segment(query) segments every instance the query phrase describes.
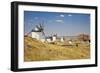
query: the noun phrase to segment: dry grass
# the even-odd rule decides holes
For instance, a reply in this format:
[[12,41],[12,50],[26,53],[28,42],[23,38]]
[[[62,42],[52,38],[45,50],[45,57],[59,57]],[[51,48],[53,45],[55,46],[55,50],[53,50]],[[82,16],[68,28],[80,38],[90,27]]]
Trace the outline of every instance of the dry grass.
[[25,38],[24,43],[25,47],[24,45],[25,49],[24,50],[24,61],[39,61],[54,60],[62,60],[77,59],[85,59],[90,58],[90,47],[84,44],[77,46],[79,47],[73,46],[69,46],[71,47],[65,46],[63,48],[63,46],[51,44],[45,43],[43,43],[35,39],[33,39],[30,37],[25,37],[24,40]]

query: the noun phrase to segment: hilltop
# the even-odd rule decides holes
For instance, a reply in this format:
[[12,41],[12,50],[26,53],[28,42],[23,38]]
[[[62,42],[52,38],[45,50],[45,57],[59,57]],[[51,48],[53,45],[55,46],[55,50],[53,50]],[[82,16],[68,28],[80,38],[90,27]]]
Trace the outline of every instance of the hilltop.
[[76,59],[85,59],[90,58],[90,46],[85,45],[87,44],[81,45],[77,46],[79,47],[74,46],[74,48],[72,45],[72,47],[57,45],[53,44],[45,43],[42,42],[27,36],[25,36],[24,39],[24,61],[39,61],[54,60],[69,60],[73,59],[71,60]]

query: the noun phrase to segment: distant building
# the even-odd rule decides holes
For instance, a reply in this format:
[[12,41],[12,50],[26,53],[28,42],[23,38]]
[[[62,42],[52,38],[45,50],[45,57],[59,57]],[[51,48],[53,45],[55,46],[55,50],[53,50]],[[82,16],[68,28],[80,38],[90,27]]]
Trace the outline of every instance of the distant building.
[[45,40],[50,43],[51,41],[52,43],[52,37],[50,36],[48,37],[46,37]]
[[52,37],[52,41],[55,42],[57,39],[57,35],[53,35]]
[[45,40],[48,42],[64,42],[64,40],[65,42],[64,37],[57,36],[57,34],[55,35],[46,37]]
[[66,41],[64,39],[64,37],[61,37],[60,41],[62,42]]

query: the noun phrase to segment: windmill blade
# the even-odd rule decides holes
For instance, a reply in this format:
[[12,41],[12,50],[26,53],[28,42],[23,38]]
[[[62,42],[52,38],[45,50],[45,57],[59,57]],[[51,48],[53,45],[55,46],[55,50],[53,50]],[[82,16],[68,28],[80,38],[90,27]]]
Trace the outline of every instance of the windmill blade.
[[44,28],[44,24],[43,26],[44,22],[43,20],[40,24],[40,27]]
[[42,30],[42,33],[45,37],[45,34]]
[[43,29],[41,22],[39,25],[40,29]]
[[39,25],[39,31],[41,31],[41,33],[44,29],[40,23]]
[[40,26],[36,25],[37,28],[40,28],[38,27]]
[[40,30],[40,26],[36,25],[36,27],[39,31]]

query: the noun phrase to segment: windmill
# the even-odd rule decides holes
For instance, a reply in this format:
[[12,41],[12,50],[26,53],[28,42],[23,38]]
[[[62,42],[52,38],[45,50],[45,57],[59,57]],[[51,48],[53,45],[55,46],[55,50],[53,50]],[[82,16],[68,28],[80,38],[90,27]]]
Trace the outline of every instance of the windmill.
[[44,26],[43,21],[41,24],[40,22],[37,26],[36,24],[35,27],[31,29],[31,31],[26,34],[29,35],[33,38],[34,38],[38,40],[45,39]]
[[40,22],[38,26],[37,24],[35,30],[42,33],[43,37],[44,35],[45,37],[44,28],[43,21],[41,24]]
[[28,36],[31,32],[41,32],[44,37],[45,35],[44,30],[44,26],[43,22],[41,23],[39,23],[39,24],[34,27],[36,28],[32,28],[30,32],[27,33]]

